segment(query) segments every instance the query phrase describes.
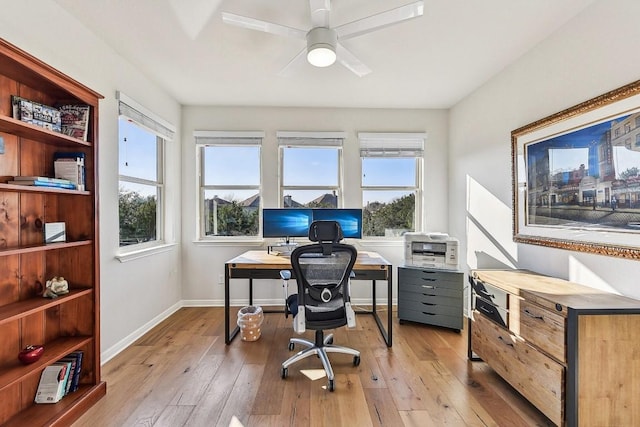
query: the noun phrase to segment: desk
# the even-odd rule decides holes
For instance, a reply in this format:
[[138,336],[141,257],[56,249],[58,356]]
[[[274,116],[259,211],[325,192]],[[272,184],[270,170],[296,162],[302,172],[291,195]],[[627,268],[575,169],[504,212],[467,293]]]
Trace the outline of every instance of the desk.
[[[392,265],[380,255],[374,252],[358,251],[358,256],[353,270],[355,276],[354,280],[372,280],[372,311],[359,311],[357,313],[372,314],[383,338],[388,347],[392,347]],[[253,305],[253,279],[280,279],[279,270],[291,270],[290,257],[269,254],[263,250],[252,250],[244,253],[230,260],[225,263],[225,343],[229,344],[239,332],[238,326],[231,332],[229,319],[230,309],[230,279],[249,279],[249,305]],[[387,304],[387,327],[385,328],[376,310],[376,280],[386,280],[388,297]],[[292,270],[292,278],[295,278]]]

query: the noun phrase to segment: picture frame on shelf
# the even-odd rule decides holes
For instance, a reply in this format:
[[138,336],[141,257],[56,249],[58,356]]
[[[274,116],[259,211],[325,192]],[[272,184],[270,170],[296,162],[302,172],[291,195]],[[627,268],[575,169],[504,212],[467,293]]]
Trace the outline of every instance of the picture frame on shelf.
[[517,242],[640,260],[640,80],[629,84],[515,130],[511,132],[513,211],[513,240]]

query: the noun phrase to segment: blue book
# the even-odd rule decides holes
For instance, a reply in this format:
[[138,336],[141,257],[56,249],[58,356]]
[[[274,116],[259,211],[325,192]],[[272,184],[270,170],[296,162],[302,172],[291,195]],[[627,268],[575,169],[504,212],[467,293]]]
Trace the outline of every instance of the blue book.
[[76,365],[72,375],[71,381],[71,385],[68,392],[73,392],[77,390],[79,386],[80,373],[82,369],[83,355],[83,351],[75,351],[66,356],[68,357],[74,357],[76,360]]
[[71,182],[63,182],[37,180],[13,180],[8,182],[9,184],[20,185],[43,187],[59,188],[68,189],[76,189],[76,185]]

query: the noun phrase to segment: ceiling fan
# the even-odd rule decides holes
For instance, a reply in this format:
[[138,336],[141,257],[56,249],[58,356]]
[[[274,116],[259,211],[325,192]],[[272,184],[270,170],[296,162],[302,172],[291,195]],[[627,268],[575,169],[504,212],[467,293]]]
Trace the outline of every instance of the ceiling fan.
[[307,46],[298,53],[278,74],[283,75],[288,75],[295,64],[306,58],[309,63],[318,67],[326,67],[332,65],[336,60],[360,77],[370,73],[370,69],[348,50],[343,46],[342,41],[350,39],[393,25],[424,15],[424,4],[422,0],[335,27],[330,27],[330,20],[331,4],[330,0],[309,0],[312,28],[307,31],[278,24],[264,21],[227,12],[222,12],[222,18],[224,23],[263,32],[306,40]]

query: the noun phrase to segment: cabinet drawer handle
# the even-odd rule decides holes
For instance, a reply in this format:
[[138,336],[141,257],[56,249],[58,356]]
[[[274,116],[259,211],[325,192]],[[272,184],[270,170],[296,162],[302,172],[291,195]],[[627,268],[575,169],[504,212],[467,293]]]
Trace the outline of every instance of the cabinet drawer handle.
[[504,344],[509,346],[513,348],[514,346],[514,344],[507,341],[501,336],[498,336],[499,340],[501,340]]
[[437,295],[433,294],[430,294],[424,293],[421,295],[430,297],[434,297]]
[[544,321],[544,317],[542,316],[534,315],[536,314],[532,313],[527,309],[525,309],[524,312],[527,316],[532,318]]
[[421,285],[422,288],[429,289],[435,289],[435,286],[429,285]]
[[422,312],[422,314],[427,315],[433,316],[435,315],[434,313]]
[[436,279],[428,278],[424,278],[423,276],[422,280],[432,282],[436,281]]
[[421,303],[424,305],[431,306],[435,306],[436,304],[424,302]]

